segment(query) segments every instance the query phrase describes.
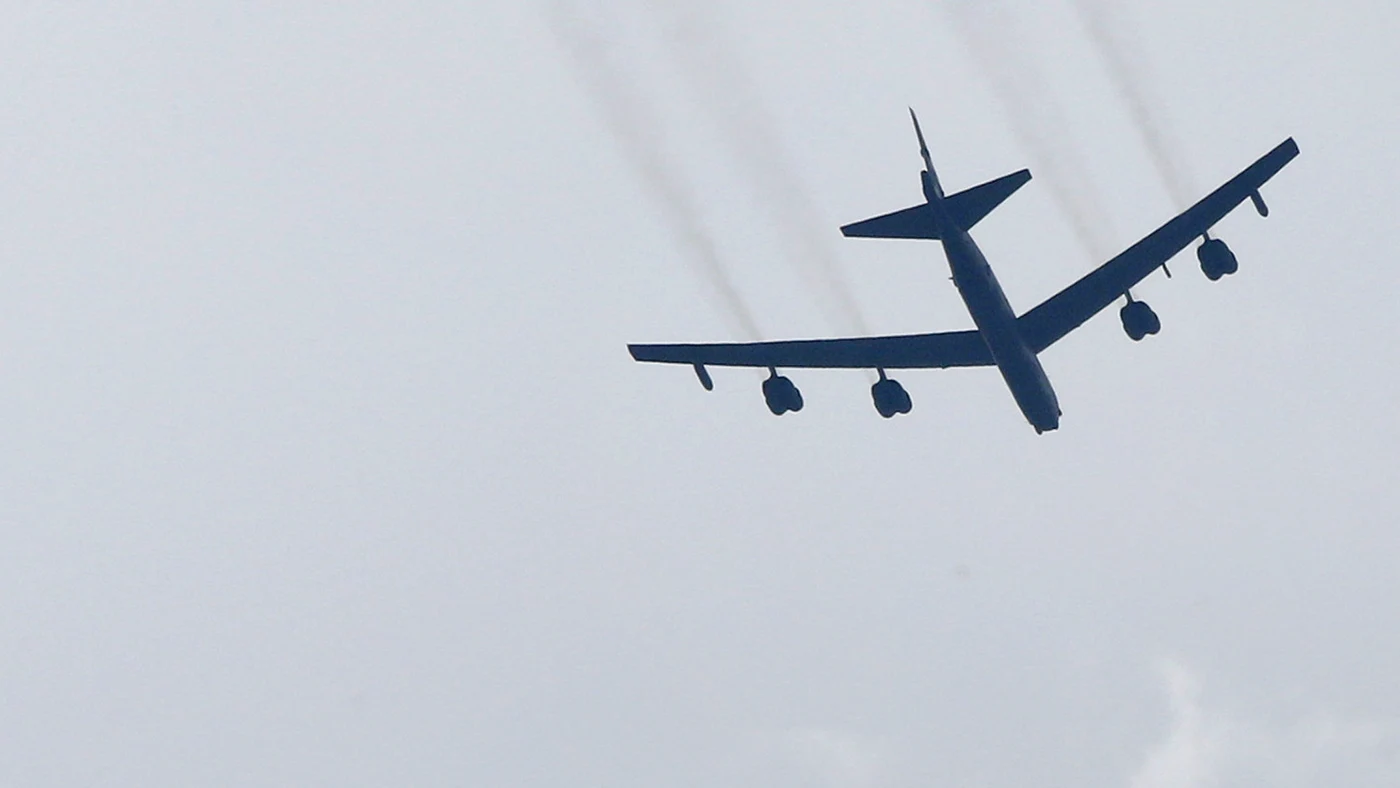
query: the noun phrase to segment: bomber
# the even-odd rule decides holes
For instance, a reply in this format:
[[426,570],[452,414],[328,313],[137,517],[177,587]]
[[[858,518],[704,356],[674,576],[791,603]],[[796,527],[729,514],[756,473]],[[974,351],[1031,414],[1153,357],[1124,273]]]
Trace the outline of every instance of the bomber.
[[1009,303],[996,276],[968,231],[1032,177],[1025,169],[951,195],[944,194],[915,113],[910,109],[924,167],[920,174],[924,203],[841,227],[846,237],[940,240],[955,285],[975,325],[973,330],[909,335],[739,343],[628,345],[636,361],[691,365],[706,390],[714,387],[708,366],[768,368],[769,376],[761,386],[768,409],[776,415],[802,410],[803,399],[795,384],[778,370],[798,368],[862,368],[874,370],[879,376],[871,391],[875,408],[884,419],[910,412],[913,401],[900,383],[886,374],[891,369],[997,366],[1018,408],[1037,433],[1056,430],[1063,414],[1054,390],[1040,362],[1038,354],[1120,299],[1125,301],[1118,313],[1125,333],[1135,342],[1160,331],[1161,321],[1149,305],[1131,295],[1130,288],[1161,267],[1188,246],[1200,238],[1196,253],[1202,271],[1212,282],[1238,271],[1238,261],[1225,242],[1209,233],[1222,218],[1248,199],[1262,217],[1269,213],[1259,189],[1300,153],[1294,139],[1287,139],[1211,193],[1145,237],[1038,306],[1018,316]]

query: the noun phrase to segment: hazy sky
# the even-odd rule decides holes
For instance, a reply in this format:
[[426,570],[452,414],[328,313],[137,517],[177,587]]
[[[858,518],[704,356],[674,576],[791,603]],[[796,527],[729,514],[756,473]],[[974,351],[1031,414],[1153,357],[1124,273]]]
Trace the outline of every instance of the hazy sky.
[[[8,785],[287,785],[1224,788],[1400,785],[1400,491],[1396,490],[1400,76],[1400,12],[1394,3],[1254,0],[818,3],[539,0],[465,3],[10,3],[0,34],[0,458],[0,783]],[[1163,319],[1162,334],[1134,344],[1107,313],[1043,354],[1065,414],[1059,432],[1037,437],[992,369],[904,372],[913,414],[879,419],[863,372],[794,372],[808,407],[778,420],[763,405],[756,371],[718,370],[707,394],[688,369],[633,364],[624,344],[970,328],[936,244],[841,239],[836,227],[916,202],[919,160],[905,107],[917,108],[945,186],[955,190],[1029,165],[1037,177],[975,230],[1015,307],[1030,308],[1172,215],[1181,190],[1204,194],[1291,134],[1303,153],[1266,188],[1270,219],[1241,208],[1217,229],[1240,256],[1239,275],[1211,284],[1188,253],[1137,289]]]

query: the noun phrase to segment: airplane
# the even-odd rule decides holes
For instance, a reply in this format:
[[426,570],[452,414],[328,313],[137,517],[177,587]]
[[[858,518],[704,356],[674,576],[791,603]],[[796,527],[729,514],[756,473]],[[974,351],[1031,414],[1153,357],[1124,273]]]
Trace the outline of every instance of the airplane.
[[839,228],[846,237],[940,240],[955,284],[975,324],[974,330],[910,335],[714,344],[629,344],[629,350],[635,361],[691,365],[705,390],[714,389],[708,366],[768,368],[769,376],[761,385],[768,409],[776,416],[803,409],[802,394],[780,368],[866,368],[879,374],[871,390],[876,410],[884,419],[910,412],[913,401],[900,383],[887,375],[886,370],[996,366],[1024,416],[1038,434],[1057,429],[1063,412],[1037,355],[1119,299],[1126,299],[1119,313],[1125,333],[1135,342],[1161,330],[1160,319],[1146,302],[1136,299],[1129,290],[1160,267],[1170,277],[1169,260],[1199,237],[1196,254],[1203,272],[1212,282],[1239,270],[1237,259],[1225,242],[1209,234],[1213,226],[1248,198],[1261,216],[1269,215],[1259,189],[1300,152],[1291,137],[1204,198],[1133,245],[1018,318],[969,230],[1032,177],[1025,169],[951,195],[944,194],[915,113],[910,109],[924,167],[920,174],[924,203]]

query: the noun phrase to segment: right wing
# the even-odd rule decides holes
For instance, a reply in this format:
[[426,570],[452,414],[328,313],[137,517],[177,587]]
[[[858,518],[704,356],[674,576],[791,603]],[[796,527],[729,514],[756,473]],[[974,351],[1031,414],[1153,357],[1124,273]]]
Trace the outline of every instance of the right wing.
[[953,332],[914,335],[744,343],[698,344],[633,344],[628,347],[635,361],[743,367],[824,368],[932,368],[994,366],[995,362],[978,331]]
[[1128,289],[1146,277],[1207,231],[1244,200],[1256,197],[1261,186],[1299,154],[1294,139],[1289,138],[1224,185],[1120,254],[1019,318],[1018,325],[1031,349],[1039,353],[1127,293]]

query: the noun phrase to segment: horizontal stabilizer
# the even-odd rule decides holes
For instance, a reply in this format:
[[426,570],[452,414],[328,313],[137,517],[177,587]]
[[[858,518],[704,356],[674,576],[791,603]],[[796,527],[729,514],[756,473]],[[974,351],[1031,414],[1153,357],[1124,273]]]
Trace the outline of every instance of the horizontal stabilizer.
[[1031,173],[1027,168],[960,192],[945,199],[945,204],[951,217],[963,230],[969,230],[1022,186],[1031,179]]
[[929,207],[926,203],[841,227],[842,234],[847,237],[919,239],[938,239],[939,235]]
[[[1024,169],[944,198],[944,205],[952,219],[964,230],[970,229],[1023,185],[1031,179],[1030,171]],[[841,232],[848,237],[918,239],[939,239],[938,232],[927,204],[922,204],[842,227]]]

